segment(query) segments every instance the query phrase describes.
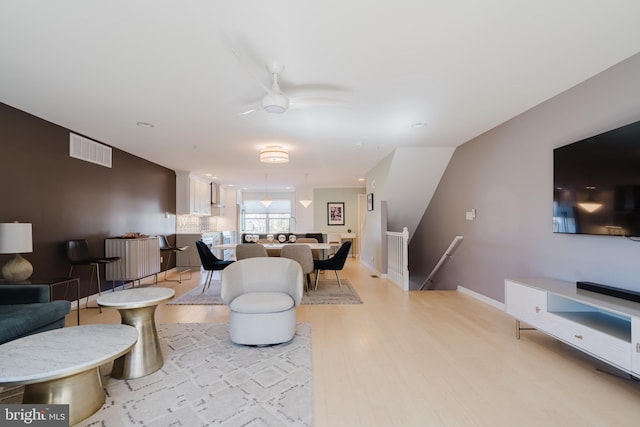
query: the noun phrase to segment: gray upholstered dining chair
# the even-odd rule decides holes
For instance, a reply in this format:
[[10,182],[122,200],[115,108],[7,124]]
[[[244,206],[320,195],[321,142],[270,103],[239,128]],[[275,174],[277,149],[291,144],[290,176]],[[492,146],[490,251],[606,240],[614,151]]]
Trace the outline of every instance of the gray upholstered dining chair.
[[302,272],[306,277],[305,289],[308,291],[311,287],[311,280],[310,275],[314,270],[314,261],[312,251],[308,245],[304,244],[289,244],[282,247],[280,257],[292,259],[298,262],[302,268]]
[[236,259],[239,260],[256,257],[266,257],[268,256],[266,248],[262,244],[254,243],[241,243],[236,246],[235,251],[236,255]]
[[[296,240],[296,243],[305,243],[309,244],[309,243],[313,244],[317,244],[319,241],[315,238],[305,237],[301,237]],[[313,249],[312,251],[313,259],[322,259],[321,250],[317,249]]]

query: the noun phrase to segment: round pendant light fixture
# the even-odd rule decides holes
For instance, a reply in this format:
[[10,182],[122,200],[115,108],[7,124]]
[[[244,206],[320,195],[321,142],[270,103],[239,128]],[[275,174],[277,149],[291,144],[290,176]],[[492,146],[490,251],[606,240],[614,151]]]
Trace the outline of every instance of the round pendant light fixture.
[[282,146],[276,145],[270,145],[261,151],[260,156],[260,161],[266,163],[285,163],[289,161],[289,156],[287,151]]
[[299,200],[299,201],[304,208],[307,208],[312,202],[312,201],[308,195],[307,190],[307,174],[305,174],[305,193],[302,199]]
[[265,190],[263,200],[262,198],[261,202],[265,208],[268,208],[271,204],[272,202],[270,198],[269,200],[267,189],[267,178],[268,174],[265,173]]

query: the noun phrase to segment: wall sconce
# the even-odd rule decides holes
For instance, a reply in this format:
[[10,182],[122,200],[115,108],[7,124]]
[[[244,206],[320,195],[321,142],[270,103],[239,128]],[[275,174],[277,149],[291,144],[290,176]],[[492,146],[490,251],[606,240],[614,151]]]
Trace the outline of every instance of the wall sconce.
[[33,272],[33,267],[30,262],[22,257],[20,253],[30,253],[33,251],[32,244],[32,223],[21,223],[15,222],[13,223],[0,223],[0,253],[5,254],[15,254],[15,257],[4,265],[2,269],[2,274],[4,278],[11,282],[15,282],[27,280]]

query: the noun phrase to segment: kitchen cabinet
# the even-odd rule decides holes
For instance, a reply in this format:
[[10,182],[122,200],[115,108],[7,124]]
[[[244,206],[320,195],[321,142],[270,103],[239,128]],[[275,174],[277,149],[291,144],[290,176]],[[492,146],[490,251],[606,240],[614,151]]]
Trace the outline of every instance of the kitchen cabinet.
[[202,233],[182,233],[176,235],[176,245],[180,247],[183,246],[187,246],[187,250],[177,253],[176,266],[179,267],[186,267],[198,269],[201,267],[201,262],[195,242],[201,239],[207,246],[218,245],[222,243],[222,234],[219,232],[204,232]]
[[204,216],[211,216],[211,186],[209,181],[203,178],[188,172],[178,172],[176,175],[176,214],[182,214]]

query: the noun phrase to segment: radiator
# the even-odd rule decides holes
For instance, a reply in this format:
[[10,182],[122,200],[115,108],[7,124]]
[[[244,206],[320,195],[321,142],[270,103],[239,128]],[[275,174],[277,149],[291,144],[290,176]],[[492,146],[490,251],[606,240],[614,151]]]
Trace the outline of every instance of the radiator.
[[106,257],[119,256],[121,259],[124,277],[120,277],[121,272],[119,263],[111,263],[106,265],[106,280],[137,280],[160,272],[160,251],[158,237],[150,238],[126,239],[105,239],[105,253]]

